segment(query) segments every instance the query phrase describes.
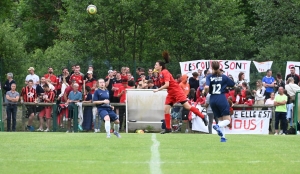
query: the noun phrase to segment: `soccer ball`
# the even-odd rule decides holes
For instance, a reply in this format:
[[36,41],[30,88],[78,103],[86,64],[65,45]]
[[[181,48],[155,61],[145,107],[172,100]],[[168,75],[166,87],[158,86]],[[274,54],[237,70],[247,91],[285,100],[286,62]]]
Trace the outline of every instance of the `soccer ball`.
[[139,134],[143,134],[145,132],[142,130],[137,130],[136,132]]
[[89,5],[87,8],[87,13],[91,14],[92,15],[93,15],[97,13],[97,7],[94,5]]

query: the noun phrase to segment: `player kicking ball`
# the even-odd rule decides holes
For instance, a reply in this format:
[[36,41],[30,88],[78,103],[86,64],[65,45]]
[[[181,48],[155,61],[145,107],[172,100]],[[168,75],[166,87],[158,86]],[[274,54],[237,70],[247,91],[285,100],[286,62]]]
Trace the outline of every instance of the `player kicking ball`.
[[95,91],[93,99],[93,103],[95,103],[97,107],[100,118],[105,121],[105,129],[107,134],[107,138],[110,138],[110,132],[111,126],[110,122],[114,122],[114,136],[115,134],[118,138],[122,138],[121,137],[119,133],[119,118],[114,111],[114,107],[110,105],[109,96],[109,92],[106,88],[104,79],[100,79],[99,78],[98,83],[99,88]]
[[165,61],[157,61],[155,65],[155,69],[159,72],[159,78],[162,85],[160,88],[153,90],[153,92],[157,92],[164,89],[167,89],[168,94],[167,95],[164,108],[166,129],[165,130],[161,132],[161,134],[170,133],[171,131],[171,121],[170,110],[174,103],[180,102],[183,106],[184,108],[193,112],[193,113],[201,118],[206,126],[207,126],[208,122],[208,120],[207,116],[203,115],[197,108],[192,106],[188,103],[187,98],[183,91],[179,85],[174,79],[171,74],[166,68],[166,64],[169,63],[170,59],[168,51],[164,51],[162,55]]
[[218,61],[212,61],[211,65],[212,69],[212,74],[211,74],[206,77],[206,81],[205,92],[211,94],[210,99],[210,101],[209,106],[210,104],[212,110],[215,117],[218,117],[219,123],[213,126],[213,127],[221,138],[221,142],[226,142],[225,133],[225,127],[230,124],[231,117],[230,116],[230,107],[227,99],[226,98],[225,93],[226,87],[232,87],[235,85],[234,81],[233,81],[225,75],[224,76],[220,70],[219,71],[220,65]]

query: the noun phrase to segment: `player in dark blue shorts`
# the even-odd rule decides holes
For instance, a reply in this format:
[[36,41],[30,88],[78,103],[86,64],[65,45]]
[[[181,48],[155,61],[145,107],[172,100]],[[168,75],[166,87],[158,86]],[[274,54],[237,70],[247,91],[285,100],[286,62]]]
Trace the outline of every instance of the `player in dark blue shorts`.
[[[206,77],[206,84],[205,89],[206,93],[208,92],[211,94],[210,99],[210,105],[215,117],[218,117],[219,121],[218,124],[214,125],[213,127],[218,133],[218,134],[221,138],[221,142],[226,142],[226,140],[225,136],[224,129],[228,124],[230,124],[231,119],[230,114],[230,107],[226,98],[225,93],[226,87],[232,87],[235,85],[234,81],[233,81],[225,75],[224,76],[220,70],[219,71],[220,65],[218,61],[213,61],[211,65],[212,67],[213,73]],[[221,129],[222,127],[223,131]]]
[[119,119],[115,112],[114,111],[114,107],[110,105],[109,96],[109,92],[105,87],[105,83],[104,79],[99,79],[98,82],[99,87],[95,92],[93,98],[93,103],[95,103],[97,107],[100,118],[105,121],[105,129],[107,134],[107,138],[110,138],[110,132],[111,126],[110,121],[114,122],[114,133],[118,138],[122,138],[121,137],[119,133]]

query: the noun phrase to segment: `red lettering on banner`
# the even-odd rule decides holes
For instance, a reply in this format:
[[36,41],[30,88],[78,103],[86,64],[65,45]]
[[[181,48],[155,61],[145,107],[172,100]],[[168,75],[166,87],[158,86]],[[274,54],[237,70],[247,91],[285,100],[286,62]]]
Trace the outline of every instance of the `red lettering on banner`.
[[[256,126],[255,121],[257,120],[253,119],[251,121],[251,125],[255,126],[252,128],[249,129],[251,130],[255,130],[256,128]],[[249,119],[249,121],[250,121],[250,120]]]
[[235,63],[236,62],[231,62],[229,68],[231,69],[229,70],[234,70],[236,66]]
[[243,67],[243,69],[246,69],[247,62],[245,62],[241,64],[245,65]]
[[200,66],[203,71],[205,68],[205,63],[203,62],[201,62]]
[[242,129],[242,128],[246,130],[255,130],[256,128],[255,119],[247,120],[241,120],[237,119],[235,120],[234,121],[234,129]]
[[188,71],[188,65],[186,64],[184,64],[184,71]]
[[[234,123],[234,129],[241,129],[242,125],[242,120],[235,120]],[[237,123],[239,123],[239,127],[237,127]]]
[[223,69],[224,67],[222,63],[222,61],[219,61],[220,66],[219,69]]
[[291,67],[295,67],[295,65],[291,64],[290,64],[288,68],[291,69]]

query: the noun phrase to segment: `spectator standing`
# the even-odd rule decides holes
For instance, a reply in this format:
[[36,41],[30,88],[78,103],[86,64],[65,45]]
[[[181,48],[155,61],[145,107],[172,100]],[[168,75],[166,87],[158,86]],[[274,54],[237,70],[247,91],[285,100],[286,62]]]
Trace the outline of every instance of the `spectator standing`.
[[81,101],[82,99],[82,94],[79,90],[79,84],[75,83],[73,85],[73,90],[69,93],[67,103],[66,101],[66,105],[68,105],[69,114],[68,121],[67,130],[68,128],[67,133],[70,133],[71,131],[71,122],[73,118],[75,108],[76,109],[78,108],[76,107],[75,106],[76,103]]
[[[93,106],[85,106],[84,108],[83,117],[83,121],[82,126],[83,130],[88,131],[92,129],[92,123],[93,113],[92,109],[93,111]],[[86,93],[83,103],[92,103],[92,97],[91,88],[88,86],[86,86],[85,91],[85,95]]]
[[193,76],[189,78],[189,82],[190,88],[195,88],[193,89],[197,90],[199,86],[198,73],[197,72],[193,72],[192,75]]
[[278,129],[279,121],[281,121],[281,124],[282,128],[281,128],[283,131],[282,135],[285,135],[286,133],[286,118],[287,110],[286,105],[287,101],[287,97],[284,93],[284,88],[282,87],[280,87],[278,91],[278,95],[275,96],[275,98],[274,105],[276,106],[275,113],[275,134],[273,135],[278,135]]
[[3,87],[5,93],[11,90],[11,84],[16,84],[16,83],[13,78],[13,73],[9,72],[8,74],[7,72],[7,79]]
[[158,71],[154,69],[153,74],[153,78],[152,78],[154,85],[158,87],[158,88],[162,86],[161,85],[160,80],[158,75]]
[[[273,106],[274,105],[275,97],[275,93],[274,92],[270,94],[270,98],[266,100],[265,105],[268,106]],[[269,125],[269,131],[271,132],[272,131],[271,127],[272,121],[272,113],[271,115]],[[272,108],[270,107],[268,107],[268,110],[272,110]]]
[[[32,103],[37,103],[37,95],[36,91],[33,87],[33,80],[31,79],[27,81],[27,86],[26,86],[22,88],[21,97],[21,103],[25,102]],[[34,131],[34,127],[32,125],[33,120],[36,113],[36,106],[34,105],[28,105],[26,106],[27,110],[28,118],[29,118],[28,123],[26,128],[30,131]]]
[[273,90],[275,89],[273,89],[275,85],[275,80],[272,76],[272,72],[269,68],[267,71],[267,73],[265,77],[263,77],[262,81],[265,88],[266,88],[265,95],[265,99],[266,99],[270,98],[270,94],[275,91]]
[[289,94],[291,98],[291,102],[294,103],[295,99],[295,95],[297,91],[300,91],[300,87],[298,85],[294,84],[294,79],[293,77],[289,77],[287,81],[287,85],[286,83],[285,88],[286,89],[288,94]]
[[[255,104],[258,105],[264,105],[265,97],[264,95],[265,91],[265,87],[263,85],[261,80],[257,80],[256,85],[257,88],[255,89],[257,90],[253,90],[253,92],[255,96]],[[255,110],[260,110],[263,108],[255,108]]]
[[181,83],[181,79],[182,75],[181,74],[177,74],[175,80],[179,85]]
[[113,85],[114,84],[116,80],[113,75],[113,71],[111,70],[109,70],[108,73],[108,75],[105,79],[105,86],[109,92],[110,100],[111,102],[113,99],[113,93],[112,89]]
[[66,77],[63,76],[61,87],[61,91],[59,95],[58,94],[58,99],[56,100],[61,101],[58,103],[62,103],[58,106],[60,107],[60,112],[57,119],[58,119],[58,123],[62,128],[63,126],[63,116],[64,114],[67,119],[68,115],[68,110],[66,106],[64,104],[66,101],[64,97],[65,92],[66,90],[69,86],[69,84],[67,82]]
[[143,73],[141,73],[140,78],[141,79],[138,84],[137,89],[147,89],[148,87],[148,86],[145,74]]
[[[47,130],[46,128],[45,132],[49,132],[50,130],[50,123],[52,108],[52,106],[45,106],[41,111],[39,114],[40,127],[39,127],[38,131],[44,131],[43,128],[44,121],[43,117],[46,117],[46,124]],[[43,99],[44,103],[53,103],[55,98],[55,94],[50,88],[48,84],[44,84],[43,86],[44,92]]]
[[289,73],[286,77],[286,81],[288,81],[288,78],[291,77],[294,79],[294,84],[300,85],[299,84],[299,78],[300,78],[298,74],[295,73],[295,67],[291,67],[290,70],[290,75]]
[[277,73],[276,76],[275,89],[275,93],[279,92],[278,91],[278,88],[281,87],[285,88],[285,84],[283,80],[282,79],[282,75],[279,73]]
[[284,90],[284,93],[287,97],[287,104],[286,102],[287,109],[287,113],[286,117],[289,122],[291,128],[293,125],[293,118],[292,120],[293,116],[292,117],[293,113],[292,115],[293,109],[293,103],[292,103],[290,95],[287,93],[287,90]]
[[33,86],[31,86],[35,89],[36,89],[36,85],[39,84],[39,79],[40,81],[39,77],[40,76],[38,76],[34,73],[35,69],[32,67],[31,67],[28,69],[29,73],[26,77],[25,80],[25,84],[27,85],[29,80],[32,80],[33,82]]
[[56,88],[57,84],[57,77],[56,77],[54,73],[53,75],[53,69],[54,68],[50,67],[48,69],[48,74],[45,74],[44,76],[48,81],[50,83]]
[[186,96],[188,96],[188,95],[190,92],[190,86],[187,81],[188,80],[188,76],[185,74],[183,74],[181,79],[182,79],[181,83],[179,85],[183,91]]
[[137,68],[136,72],[137,74],[136,85],[137,87],[139,83],[142,79],[141,76],[142,74],[145,75],[145,69],[140,67],[138,68]]
[[152,78],[151,80],[150,78],[147,82],[148,86],[148,89],[157,89],[158,87],[154,85]]
[[203,73],[203,70],[199,69],[198,70],[198,76],[199,74],[198,78],[199,82],[199,87],[201,87],[201,81],[204,77],[205,79],[205,73]]
[[[83,79],[84,75],[81,71],[80,65],[76,65],[75,68],[75,70],[78,69],[79,71],[79,73],[82,77]],[[74,72],[75,72],[75,71],[74,71]]]
[[[88,70],[88,72],[92,72],[92,76],[95,80],[97,78],[94,72],[93,66],[91,65],[89,65]],[[88,77],[88,73],[84,75],[84,79],[87,79]]]
[[77,65],[72,65],[71,70],[72,68],[71,74],[70,72],[70,76],[74,74],[76,66]]
[[[121,86],[118,92],[119,92],[118,97],[120,97],[120,103],[121,103],[125,104],[126,102],[126,89],[130,89],[132,88],[128,86],[128,81],[125,77],[125,79],[122,79],[122,85],[124,86]],[[120,124],[119,131],[123,130],[122,129],[124,115],[126,114],[125,110],[126,111],[124,107],[123,107],[119,109],[119,119],[120,123],[118,124]]]
[[57,78],[57,88],[56,86],[57,95],[59,96],[62,92],[61,93],[62,89],[63,80],[64,78],[66,82],[69,82],[69,79],[70,77],[68,69],[65,67],[63,68],[62,69],[62,74],[58,75]]
[[236,86],[243,88],[242,87],[242,85],[245,81],[247,83],[245,79],[245,75],[244,72],[240,72],[238,76],[238,81],[237,79]]
[[153,70],[154,69],[150,68],[148,70],[148,77],[147,75],[146,80],[152,79],[153,75]]
[[[5,95],[7,102],[6,110],[7,116],[7,132],[10,132],[12,130],[14,133],[16,130],[16,120],[17,108],[17,104],[19,100],[20,95],[19,94],[16,90],[16,85],[15,83],[11,83],[10,86],[11,89],[10,90],[6,92],[6,97]],[[11,125],[11,121],[12,123],[12,128]]]
[[210,71],[208,70],[204,70],[203,78],[202,76],[199,76],[199,87],[200,91],[203,91],[206,83],[206,78],[207,74],[210,74]]
[[90,92],[91,94],[95,94],[94,93],[96,89],[97,80],[95,79],[93,75],[93,71],[89,71],[88,70],[87,75],[85,79],[85,87],[89,87],[90,89],[89,93]]
[[75,71],[73,75],[71,75],[70,80],[75,80],[76,82],[79,86],[78,85],[78,90],[81,91],[82,90],[83,82],[83,75],[80,74],[80,68],[76,68],[78,67],[76,65]]

